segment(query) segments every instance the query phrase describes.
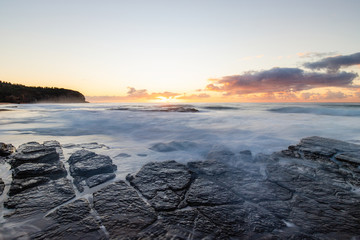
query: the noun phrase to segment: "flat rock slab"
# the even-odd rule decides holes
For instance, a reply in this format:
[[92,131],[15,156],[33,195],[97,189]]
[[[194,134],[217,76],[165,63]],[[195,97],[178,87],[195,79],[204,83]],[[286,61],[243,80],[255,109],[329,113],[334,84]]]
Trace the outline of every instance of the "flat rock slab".
[[134,239],[140,231],[156,221],[157,217],[154,209],[145,202],[142,199],[134,189],[126,184],[124,181],[119,181],[110,185],[93,194],[93,201],[95,209],[99,215],[102,223],[106,228],[110,235],[111,239]]
[[56,163],[51,164],[43,163],[26,163],[22,164],[14,169],[12,174],[14,179],[25,178],[40,176],[46,176],[53,179],[64,177],[68,174],[62,162],[58,162]]
[[25,144],[19,146],[19,147],[15,153],[13,154],[12,158],[13,159],[9,162],[13,169],[14,168],[22,164],[27,163],[49,163],[58,162],[59,160],[59,154],[56,149],[55,147],[49,147],[42,144],[40,144],[36,142],[30,142]]
[[24,218],[33,216],[37,214],[43,214],[55,207],[56,207],[75,197],[75,192],[69,179],[62,178],[57,180],[53,180],[47,183],[48,184],[41,185],[27,189],[10,197],[4,202],[4,206],[10,209],[14,209],[14,212],[10,213],[11,214],[4,216],[7,218]]
[[68,160],[70,167],[70,172],[74,179],[74,183],[80,192],[84,191],[84,187],[85,183],[89,188],[96,186],[109,180],[116,177],[114,173],[117,169],[117,166],[113,164],[112,160],[109,156],[99,155],[93,152],[86,150],[79,150],[72,154]]
[[8,195],[12,196],[24,190],[44,184],[45,184],[52,180],[63,178],[68,175],[63,163],[60,160],[59,155],[62,151],[60,145],[57,141],[48,141],[41,144],[35,142],[31,142],[20,145],[15,154],[11,155],[9,161],[12,168],[12,183]]
[[157,210],[163,210],[176,209],[184,197],[184,192],[183,190],[189,186],[191,179],[191,174],[187,167],[174,161],[164,161],[166,162],[146,163],[135,176],[127,175],[127,180],[147,198]]
[[91,208],[89,202],[85,199],[78,199],[71,203],[65,205],[57,209],[53,212],[45,216],[46,217],[42,220],[46,222],[46,226],[40,231],[31,234],[30,238],[35,240],[50,239],[66,240],[71,239],[108,239],[105,233],[101,228],[99,223],[91,213]]

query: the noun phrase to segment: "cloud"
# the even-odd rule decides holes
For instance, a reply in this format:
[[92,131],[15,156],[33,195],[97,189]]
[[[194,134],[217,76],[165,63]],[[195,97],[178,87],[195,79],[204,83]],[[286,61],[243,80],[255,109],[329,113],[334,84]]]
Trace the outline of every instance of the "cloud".
[[208,98],[212,97],[210,95],[205,93],[200,93],[202,94],[196,94],[188,95],[184,94],[183,96],[177,97],[177,99],[192,100],[201,99]]
[[323,94],[317,93],[303,93],[301,94],[301,98],[305,100],[310,100],[314,101],[319,100],[338,100],[347,98],[352,97],[352,95],[346,94],[340,91],[332,91],[328,90],[327,92]]
[[237,95],[257,93],[284,92],[294,92],[322,87],[354,87],[353,81],[358,75],[354,73],[343,72],[333,73],[304,72],[304,70],[297,68],[273,68],[269,70],[244,72],[246,73],[239,75],[226,76],[219,79],[211,79],[212,83],[207,85],[206,90],[211,91],[223,92],[226,95],[232,95],[237,94]]
[[354,65],[360,64],[360,51],[359,53],[355,53],[350,55],[331,57],[325,58],[319,61],[307,63],[304,64],[305,67],[314,70],[318,70],[325,69],[329,72],[337,72],[342,67],[346,67]]
[[179,96],[182,94],[170,92],[167,91],[163,92],[148,93],[148,90],[144,89],[142,89],[138,90],[132,87],[128,87],[129,91],[128,89],[127,95],[123,96],[86,96],[86,99],[91,102],[118,102],[125,101],[123,102],[132,101],[153,100],[158,100],[160,96],[161,97],[168,98],[176,98],[174,97]]
[[296,54],[301,58],[321,58],[331,56],[333,56],[337,54],[337,52],[301,52]]
[[136,89],[132,87],[128,87],[127,97],[132,98],[145,98],[149,96],[149,94],[148,94],[146,89],[136,90]]

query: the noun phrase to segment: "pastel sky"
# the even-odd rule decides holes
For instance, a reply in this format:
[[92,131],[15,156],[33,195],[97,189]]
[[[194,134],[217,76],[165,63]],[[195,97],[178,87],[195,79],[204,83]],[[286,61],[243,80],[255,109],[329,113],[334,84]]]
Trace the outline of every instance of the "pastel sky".
[[75,89],[83,93],[90,102],[115,101],[175,101],[202,102],[273,101],[360,101],[360,26],[360,0],[304,0],[300,1],[278,0],[255,0],[249,1],[233,0],[36,0],[0,0],[0,80],[32,86],[45,86]]

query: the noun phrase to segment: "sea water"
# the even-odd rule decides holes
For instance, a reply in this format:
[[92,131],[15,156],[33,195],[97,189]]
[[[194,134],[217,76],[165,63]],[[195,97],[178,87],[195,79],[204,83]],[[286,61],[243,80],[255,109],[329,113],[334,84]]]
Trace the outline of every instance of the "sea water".
[[[0,105],[0,109],[5,109],[11,111],[0,111],[0,142],[10,143],[17,147],[21,144],[32,141],[42,142],[49,140],[57,140],[63,145],[65,161],[75,151],[83,148],[110,156],[118,167],[117,178],[124,179],[127,173],[135,173],[145,162],[154,161],[175,160],[183,163],[205,159],[209,151],[220,148],[230,150],[236,153],[243,150],[251,150],[253,154],[262,153],[270,153],[284,149],[293,144],[297,144],[301,138],[312,136],[318,136],[338,139],[355,143],[360,143],[360,103],[234,103],[168,104],[124,104],[118,103],[96,104],[88,103],[86,104],[20,104]],[[176,151],[159,152],[149,148],[158,143],[168,143],[173,141],[186,146]]]

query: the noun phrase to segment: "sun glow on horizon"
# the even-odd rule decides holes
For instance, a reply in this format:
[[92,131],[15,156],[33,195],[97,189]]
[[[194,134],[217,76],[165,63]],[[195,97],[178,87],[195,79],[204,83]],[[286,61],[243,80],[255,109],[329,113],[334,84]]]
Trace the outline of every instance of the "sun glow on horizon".
[[172,103],[181,102],[180,100],[175,97],[171,96],[169,97],[159,96],[155,98],[157,99],[153,101],[155,102],[168,103]]

